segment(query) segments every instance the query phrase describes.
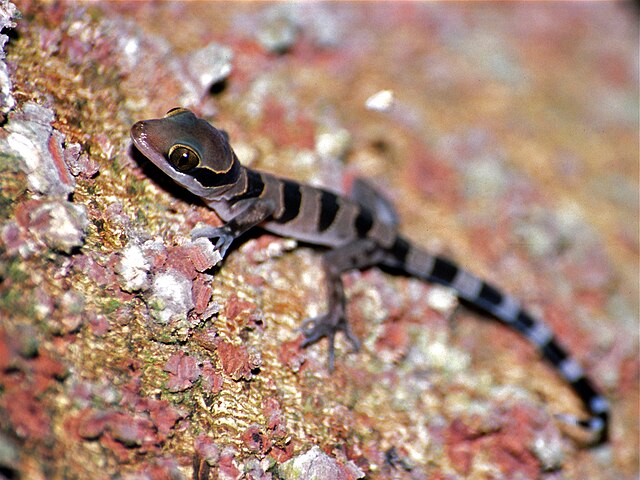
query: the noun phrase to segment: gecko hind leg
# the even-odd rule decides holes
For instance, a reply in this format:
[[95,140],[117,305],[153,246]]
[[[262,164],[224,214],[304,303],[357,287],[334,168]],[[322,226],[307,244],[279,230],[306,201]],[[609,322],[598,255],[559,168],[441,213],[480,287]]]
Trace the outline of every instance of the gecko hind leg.
[[327,287],[328,308],[325,314],[305,319],[300,326],[305,338],[302,344],[303,348],[311,345],[326,337],[329,341],[328,352],[328,369],[333,372],[335,361],[335,337],[338,332],[342,332],[349,341],[355,350],[359,349],[360,343],[357,337],[353,334],[345,314],[345,300],[343,284],[341,278],[341,274],[349,270],[365,268],[379,263],[383,255],[383,251],[372,239],[360,239],[341,247],[336,248],[325,253],[322,258]]

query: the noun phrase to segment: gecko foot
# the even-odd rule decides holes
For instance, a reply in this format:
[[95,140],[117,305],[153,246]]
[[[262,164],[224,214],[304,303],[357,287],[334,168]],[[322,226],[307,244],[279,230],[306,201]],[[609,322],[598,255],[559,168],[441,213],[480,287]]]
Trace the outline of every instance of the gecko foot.
[[329,341],[328,354],[328,368],[331,373],[334,369],[335,363],[335,336],[339,331],[343,332],[356,352],[360,347],[360,342],[351,330],[349,324],[340,309],[336,309],[336,311],[315,317],[305,319],[300,328],[305,337],[301,347],[305,348],[313,344],[326,337]]
[[207,238],[214,243],[215,250],[219,252],[222,258],[224,258],[227,250],[233,241],[234,237],[226,225],[219,227],[213,227],[206,225],[205,226],[197,227],[192,230],[191,233],[192,240],[199,238]]

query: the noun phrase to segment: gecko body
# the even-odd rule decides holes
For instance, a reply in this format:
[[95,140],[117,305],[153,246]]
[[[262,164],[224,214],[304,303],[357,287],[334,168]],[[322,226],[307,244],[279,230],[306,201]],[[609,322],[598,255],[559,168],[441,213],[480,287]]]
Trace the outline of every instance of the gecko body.
[[524,335],[559,372],[585,404],[590,416],[582,420],[567,414],[557,416],[566,422],[580,426],[591,432],[595,443],[606,441],[608,432],[609,407],[606,399],[597,391],[580,366],[559,344],[546,324],[526,311],[517,300],[444,258],[430,254],[401,235],[398,230],[398,217],[389,202],[365,181],[356,181],[349,197],[241,166],[231,147],[227,135],[184,108],[171,109],[163,118],[137,122],[131,129],[131,137],[137,149],[177,183],[202,199],[226,223],[219,227],[207,226],[194,229],[191,236],[210,238],[223,257],[234,239],[255,226],[259,226],[271,232],[329,248],[322,256],[327,285],[328,307],[326,314],[304,320],[302,327],[305,338],[303,345],[308,346],[326,337],[329,342],[329,367],[333,368],[335,335],[342,331],[356,349],[360,343],[352,333],[345,315],[345,303],[341,274],[347,271],[379,265],[401,270],[409,275],[452,288],[459,297]]

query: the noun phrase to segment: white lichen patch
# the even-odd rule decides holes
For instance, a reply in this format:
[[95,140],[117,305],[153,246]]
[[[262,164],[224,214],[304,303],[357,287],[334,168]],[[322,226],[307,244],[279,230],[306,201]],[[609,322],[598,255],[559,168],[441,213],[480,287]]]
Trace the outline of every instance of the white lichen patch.
[[74,204],[64,201],[51,201],[43,204],[31,213],[30,217],[33,224],[32,230],[49,248],[67,253],[71,253],[73,249],[82,245],[84,240],[85,232],[88,225],[88,220],[86,211],[84,206]]
[[[9,36],[4,34],[0,34],[0,112],[6,114],[14,108],[16,103],[15,99],[12,94],[13,88],[8,67],[5,61],[5,45],[9,40]],[[7,28],[15,28],[16,24],[15,20],[20,18],[20,13],[14,4],[6,0],[0,3],[0,32]]]
[[156,275],[153,280],[151,289],[152,293],[149,303],[152,317],[159,323],[167,324],[172,321],[181,321],[185,320],[189,311],[194,308],[194,304],[191,291],[192,287],[190,280],[181,273],[172,269]]
[[394,103],[394,92],[391,90],[382,90],[370,96],[365,102],[365,107],[369,110],[383,112],[390,110]]
[[458,305],[458,299],[453,289],[439,286],[433,286],[429,291],[427,295],[427,302],[430,307],[436,311],[443,314],[451,314]]
[[19,115],[11,118],[4,129],[9,133],[6,137],[0,140],[0,148],[16,155],[20,160],[20,167],[26,174],[31,189],[44,195],[65,196],[74,191],[75,183],[68,171],[63,171],[59,169],[67,169],[66,165],[57,163],[50,150],[50,140],[53,135],[55,142],[62,142],[62,136],[58,131],[56,136],[51,125],[55,117],[52,110],[28,101]]
[[413,368],[425,370],[434,370],[449,374],[456,374],[467,370],[471,362],[470,355],[454,347],[447,342],[447,332],[437,332],[434,334],[425,330],[418,330],[416,334],[416,340],[414,346],[410,351],[407,357],[407,363],[413,365]]
[[150,269],[150,265],[145,256],[140,246],[134,244],[130,244],[121,251],[121,258],[116,268],[116,272],[122,280],[121,285],[122,290],[129,292],[144,290],[148,289],[149,285],[148,273]]
[[[331,479],[340,480],[348,478],[336,460],[328,455],[316,445],[306,452],[296,456],[285,462],[279,466],[278,471],[280,477],[286,480],[297,480],[301,479],[312,480],[318,480]],[[349,473],[356,473],[356,476],[351,478],[364,478],[364,473],[358,469],[359,473],[353,471]]]
[[182,84],[184,92],[181,98],[181,104],[186,105],[195,105],[205,95],[209,88],[227,78],[232,70],[233,51],[229,47],[213,42],[203,48],[191,54],[182,62],[175,62],[172,66],[177,71],[184,80]]
[[318,155],[323,158],[331,158],[342,159],[346,154],[351,144],[351,135],[348,130],[341,128],[321,132],[317,135],[315,141],[315,149]]
[[557,429],[546,429],[535,436],[531,446],[531,451],[541,463],[541,467],[547,471],[557,470],[562,466],[564,459],[564,455],[562,439]]

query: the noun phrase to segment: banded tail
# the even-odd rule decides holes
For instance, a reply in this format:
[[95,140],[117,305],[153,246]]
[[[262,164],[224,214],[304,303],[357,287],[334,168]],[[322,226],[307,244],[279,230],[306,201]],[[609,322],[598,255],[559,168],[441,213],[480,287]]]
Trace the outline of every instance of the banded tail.
[[459,268],[447,259],[432,255],[413,245],[399,235],[390,250],[392,257],[388,263],[392,266],[397,267],[418,278],[452,288],[460,298],[490,315],[524,335],[571,386],[588,410],[590,418],[580,419],[568,414],[556,415],[564,422],[582,427],[592,434],[597,444],[607,442],[609,425],[609,405],[607,400],[594,386],[581,367],[557,341],[553,333],[545,323],[529,314],[514,297],[502,293],[497,289],[474,275]]

